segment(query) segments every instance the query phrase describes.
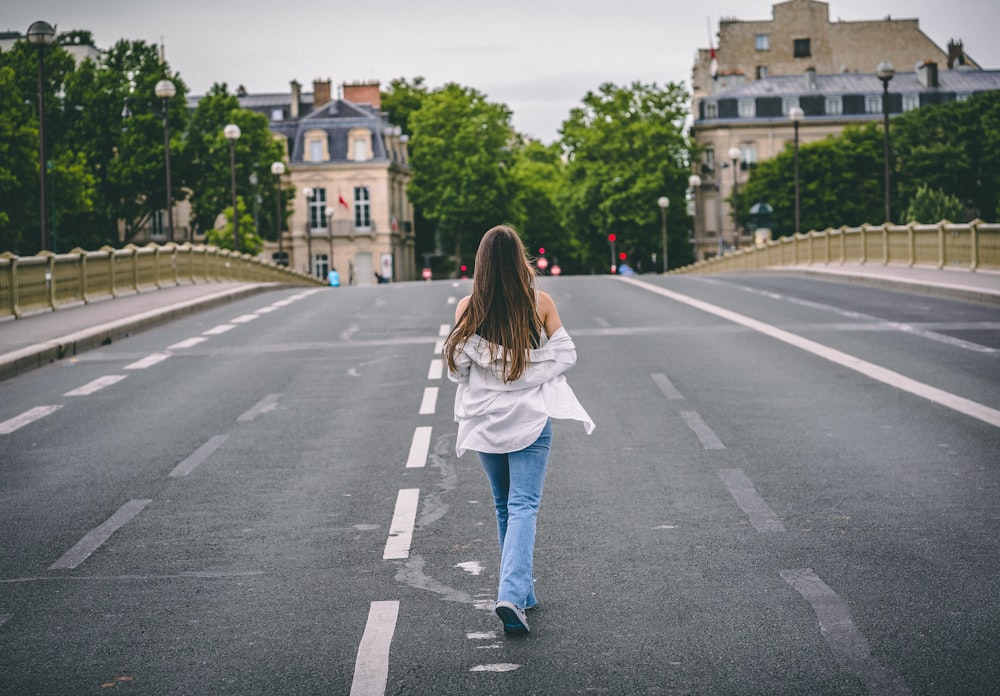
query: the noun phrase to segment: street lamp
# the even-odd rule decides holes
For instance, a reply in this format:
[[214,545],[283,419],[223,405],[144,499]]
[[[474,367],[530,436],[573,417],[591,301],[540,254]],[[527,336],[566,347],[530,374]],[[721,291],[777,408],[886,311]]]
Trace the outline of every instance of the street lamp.
[[331,269],[335,267],[334,261],[333,244],[333,230],[332,225],[335,209],[328,205],[325,209],[325,213],[327,220],[327,230],[329,245],[329,260]]
[[695,245],[696,261],[699,249],[698,246],[700,238],[698,233],[697,220],[698,193],[702,182],[700,176],[696,175],[691,175],[688,179],[688,184],[692,191],[693,200],[692,213],[692,226]]
[[669,198],[665,196],[658,197],[657,204],[661,208],[662,230],[662,242],[663,264],[663,272],[666,273],[668,269],[667,227],[666,222],[666,213],[669,206]]
[[734,249],[738,249],[739,241],[738,206],[738,166],[741,155],[740,148],[733,147],[728,150],[729,157],[732,161],[733,171],[733,187],[732,204],[734,228]]
[[279,262],[281,265],[288,266],[284,259],[283,244],[281,190],[281,178],[285,171],[285,166],[283,162],[279,161],[275,161],[271,166],[271,173],[275,175],[276,179],[276,199],[277,203],[276,218],[276,227],[277,233]]
[[176,87],[170,80],[162,79],[155,86],[155,95],[162,100],[162,110],[165,138],[166,197],[167,229],[167,242],[174,242],[173,227],[171,174],[170,161],[170,143],[168,109],[168,101],[176,95]]
[[237,207],[236,181],[235,166],[235,142],[241,135],[241,131],[238,125],[233,124],[229,124],[224,127],[223,133],[226,139],[229,140],[230,148],[231,182],[232,205],[233,211],[234,241],[234,252],[239,252],[239,234],[238,230],[239,220],[239,215]]
[[315,191],[310,187],[305,187],[302,192],[306,200],[305,223],[305,232],[307,244],[307,272],[314,275],[313,263],[311,247],[311,242],[310,205]]
[[889,113],[888,86],[895,73],[894,66],[890,62],[884,61],[877,66],[876,74],[883,84],[883,96],[882,105],[884,124],[884,177],[885,199],[885,223],[890,221],[890,153],[889,136]]
[[796,106],[789,109],[789,117],[792,121],[794,132],[794,232],[796,235],[800,233],[800,183],[799,160],[799,129],[800,123],[804,116],[804,112],[801,108]]
[[47,230],[46,177],[46,166],[44,124],[44,52],[47,45],[51,44],[55,36],[55,27],[42,20],[33,23],[28,27],[27,38],[30,44],[38,47],[38,101],[39,123],[39,140],[40,222],[41,250],[46,251],[48,240]]

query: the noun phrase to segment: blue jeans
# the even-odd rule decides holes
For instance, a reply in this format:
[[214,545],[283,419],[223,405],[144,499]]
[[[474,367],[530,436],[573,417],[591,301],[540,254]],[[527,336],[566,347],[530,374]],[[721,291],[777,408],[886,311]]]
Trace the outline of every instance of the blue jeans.
[[530,608],[536,604],[533,577],[533,554],[536,530],[536,517],[541,498],[551,443],[552,429],[549,420],[535,442],[520,451],[503,454],[477,453],[489,480],[495,504],[501,560],[498,601],[509,601],[522,608]]

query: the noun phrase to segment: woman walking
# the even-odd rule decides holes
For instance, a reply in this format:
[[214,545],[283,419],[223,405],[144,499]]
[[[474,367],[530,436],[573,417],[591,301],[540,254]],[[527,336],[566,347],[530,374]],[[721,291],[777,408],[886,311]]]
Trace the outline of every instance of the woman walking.
[[457,456],[470,449],[476,451],[489,480],[495,505],[501,556],[499,585],[495,610],[507,633],[525,633],[530,630],[524,611],[536,606],[533,575],[533,554],[537,516],[551,444],[551,418],[580,420],[589,434],[596,427],[565,380],[564,373],[577,362],[575,345],[562,325],[552,297],[535,289],[535,276],[517,231],[503,224],[485,232],[476,255],[472,293],[457,304],[455,326],[445,342],[444,355],[450,379],[458,384],[455,401],[455,418],[458,423]]

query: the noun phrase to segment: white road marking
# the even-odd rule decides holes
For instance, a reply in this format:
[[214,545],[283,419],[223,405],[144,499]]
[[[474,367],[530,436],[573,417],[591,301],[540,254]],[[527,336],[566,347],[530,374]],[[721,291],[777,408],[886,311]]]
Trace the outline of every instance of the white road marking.
[[256,314],[245,314],[229,321],[233,324],[240,324],[247,323],[256,319],[260,316]]
[[207,338],[203,336],[199,336],[190,338],[167,347],[167,350],[176,350],[189,348],[199,344],[207,340]]
[[383,555],[383,560],[402,559],[409,558],[409,555],[419,498],[419,489],[401,489],[398,494],[395,509]]
[[650,376],[654,382],[661,390],[668,400],[684,400],[684,396],[679,392],[673,384],[664,374],[657,373]]
[[428,380],[438,380],[442,378],[443,372],[443,362],[438,359],[434,359],[430,364],[427,377]]
[[445,344],[445,339],[440,339],[436,341],[434,348],[434,354],[439,356],[442,352]]
[[447,299],[447,304],[449,305],[456,304],[457,300],[457,298],[453,296],[452,296]]
[[903,678],[891,668],[877,663],[872,657],[869,644],[853,622],[847,603],[819,578],[811,568],[780,570],[780,575],[788,584],[802,595],[815,611],[822,634],[837,657],[853,668],[856,674],[865,684],[869,694],[884,696],[907,696],[912,693]]
[[227,332],[237,327],[235,324],[230,324],[221,324],[203,332],[202,333],[209,336],[214,335],[219,335]]
[[260,308],[254,312],[258,315],[263,315],[268,314],[277,310],[278,308],[272,305],[271,305]]
[[148,355],[144,358],[129,364],[122,369],[131,370],[145,369],[157,364],[171,357],[171,353],[164,353],[159,352]]
[[689,411],[679,413],[690,429],[694,432],[705,449],[725,449],[725,446],[719,438],[703,420],[697,412]]
[[81,540],[50,566],[48,570],[73,569],[77,567],[110,538],[114,532],[121,528],[141,512],[152,501],[148,499],[133,499],[123,505],[106,521],[86,534]]
[[786,532],[785,528],[779,518],[758,493],[750,480],[741,468],[727,468],[718,470],[719,476],[740,508],[746,513],[750,522],[755,529],[762,532]]
[[865,375],[873,379],[995,426],[1000,427],[1000,411],[979,403],[914,380],[898,373],[762,322],[703,301],[628,277],[615,276],[617,279],[731,321]]
[[64,396],[83,396],[92,394],[125,379],[127,375],[107,375],[96,379],[78,388],[65,393]]
[[439,336],[446,337],[448,336],[451,330],[451,324],[441,324],[439,330]]
[[205,461],[224,443],[228,440],[229,435],[215,435],[197,449],[188,457],[177,465],[167,476],[176,478],[186,476],[198,466]]
[[0,422],[0,435],[10,434],[22,427],[40,419],[53,413],[62,407],[62,405],[49,405],[35,407],[13,418]]
[[487,664],[474,666],[468,671],[475,672],[503,672],[512,671],[518,669],[521,665],[510,663],[497,663],[493,664]]
[[476,561],[470,561],[468,562],[462,562],[457,564],[453,567],[462,569],[472,575],[477,576],[481,574],[483,569],[482,565]]
[[364,633],[357,653],[350,696],[384,696],[387,682],[389,651],[397,620],[399,605],[399,601],[375,601],[371,603]]
[[437,387],[425,387],[423,396],[418,415],[427,415],[434,414],[436,409],[436,404],[439,388]]
[[490,640],[494,639],[498,637],[498,634],[495,630],[490,632],[471,632],[466,634],[466,638],[470,640]]
[[256,404],[238,417],[237,422],[251,422],[259,415],[266,413],[277,407],[277,400],[281,397],[282,393],[274,393],[266,396]]
[[432,426],[420,426],[415,429],[410,448],[408,458],[406,464],[406,468],[421,468],[425,467],[428,454],[432,430]]

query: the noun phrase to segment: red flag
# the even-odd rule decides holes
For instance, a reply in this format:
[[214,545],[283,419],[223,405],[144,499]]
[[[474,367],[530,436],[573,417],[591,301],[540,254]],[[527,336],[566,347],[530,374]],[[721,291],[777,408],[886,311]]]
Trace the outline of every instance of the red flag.
[[714,48],[710,48],[710,73],[713,80],[717,79],[718,73],[718,61],[716,52]]
[[350,207],[349,205],[342,195],[338,193],[338,196],[339,202],[345,209],[349,209]]

